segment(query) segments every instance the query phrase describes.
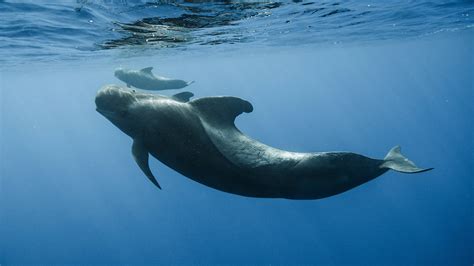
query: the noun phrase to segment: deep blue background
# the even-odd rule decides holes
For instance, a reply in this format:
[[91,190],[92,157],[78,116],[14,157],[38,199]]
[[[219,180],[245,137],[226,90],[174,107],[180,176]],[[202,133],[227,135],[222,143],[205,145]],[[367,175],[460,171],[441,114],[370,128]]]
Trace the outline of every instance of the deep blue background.
[[[105,61],[60,62],[41,66],[25,66],[3,71],[1,75],[1,245],[0,263],[253,263],[396,264],[472,264],[473,222],[472,212],[473,144],[473,34],[471,30],[408,41],[375,42],[363,45],[339,47],[307,46],[295,48],[271,48],[201,55],[190,53],[181,55],[127,60],[109,59]],[[135,164],[130,153],[131,140],[95,111],[94,98],[96,91],[105,83],[121,83],[113,78],[113,69],[119,65],[138,68],[155,65],[155,73],[196,81],[189,89],[198,97],[213,95],[235,95],[251,101],[256,110],[238,118],[237,125],[247,134],[269,145],[293,151],[352,151],[381,159],[392,146],[400,144],[405,155],[422,167],[435,167],[434,171],[413,175],[390,172],[368,183],[340,195],[321,200],[307,201],[245,198],[213,190],[187,179],[152,159],[151,168],[164,190],[158,191],[146,178]]]

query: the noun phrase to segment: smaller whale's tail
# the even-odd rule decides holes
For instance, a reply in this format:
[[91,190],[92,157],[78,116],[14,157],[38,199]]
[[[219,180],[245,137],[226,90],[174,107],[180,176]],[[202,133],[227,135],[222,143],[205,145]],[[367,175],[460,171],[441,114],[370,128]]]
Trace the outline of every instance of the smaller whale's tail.
[[399,172],[408,173],[418,173],[428,171],[434,169],[432,168],[420,168],[418,167],[411,161],[403,155],[401,153],[401,147],[399,146],[394,146],[388,153],[384,159],[384,161],[380,167],[383,168],[388,168]]

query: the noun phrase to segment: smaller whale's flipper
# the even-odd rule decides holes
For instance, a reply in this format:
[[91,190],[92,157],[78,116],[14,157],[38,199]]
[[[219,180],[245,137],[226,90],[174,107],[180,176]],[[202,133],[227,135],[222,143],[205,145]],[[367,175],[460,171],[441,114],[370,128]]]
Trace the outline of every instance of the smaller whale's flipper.
[[188,86],[196,82],[193,80],[194,81],[186,82],[186,86]]
[[145,73],[152,74],[153,67],[147,67],[140,70],[140,71]]
[[178,93],[170,97],[173,98],[173,99],[181,102],[185,102],[184,103],[189,101],[192,96],[193,98],[194,94],[191,92],[186,91],[184,92]]
[[207,123],[210,123],[215,126],[218,127],[234,126],[235,118],[239,115],[244,112],[249,113],[253,111],[253,107],[251,103],[242,99],[236,97],[226,96],[220,96],[216,97],[207,97],[194,100],[190,102],[201,114]]
[[142,142],[138,140],[134,140],[133,142],[132,149],[132,153],[134,158],[136,162],[140,168],[152,183],[156,185],[160,190],[161,188],[159,184],[153,175],[149,167],[148,158],[149,158],[149,154]]
[[381,166],[383,168],[388,168],[399,172],[408,173],[418,173],[428,171],[434,169],[432,168],[421,168],[417,167],[414,163],[407,158],[401,154],[401,147],[399,146],[394,146],[388,153],[384,159],[384,161]]

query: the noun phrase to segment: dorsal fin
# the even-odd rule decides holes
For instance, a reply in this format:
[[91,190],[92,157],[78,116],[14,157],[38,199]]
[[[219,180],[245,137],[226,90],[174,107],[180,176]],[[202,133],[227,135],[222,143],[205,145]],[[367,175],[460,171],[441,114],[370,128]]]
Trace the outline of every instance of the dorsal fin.
[[226,96],[219,96],[217,97],[207,97],[194,100],[190,102],[199,112],[206,122],[211,123],[215,126],[233,126],[234,124],[235,118],[243,112],[249,113],[253,111],[253,107],[251,103],[242,99],[236,97]]
[[195,95],[191,92],[187,91],[179,93],[178,93],[170,97],[178,101],[183,102],[188,102],[190,98],[194,96]]
[[145,73],[152,74],[153,67],[147,67],[140,70],[140,71]]

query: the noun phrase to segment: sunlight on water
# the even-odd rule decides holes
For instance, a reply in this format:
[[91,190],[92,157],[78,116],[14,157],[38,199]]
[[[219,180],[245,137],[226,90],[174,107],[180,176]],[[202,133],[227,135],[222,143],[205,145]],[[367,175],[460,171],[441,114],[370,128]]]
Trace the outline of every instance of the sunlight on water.
[[238,44],[259,45],[287,45],[292,46],[310,43],[333,44],[361,42],[384,39],[388,40],[417,37],[471,28],[474,24],[472,19],[474,7],[471,1],[409,1],[402,3],[395,1],[387,1],[376,3],[369,1],[326,1],[322,2],[304,1],[286,1],[282,2],[262,1],[137,1],[110,0],[106,1],[60,1],[53,3],[49,1],[0,1],[0,53],[0,60],[9,65],[31,58],[42,61],[84,58],[100,54],[97,50],[107,50],[133,46],[156,49],[184,49],[198,50],[205,46],[226,46]]

